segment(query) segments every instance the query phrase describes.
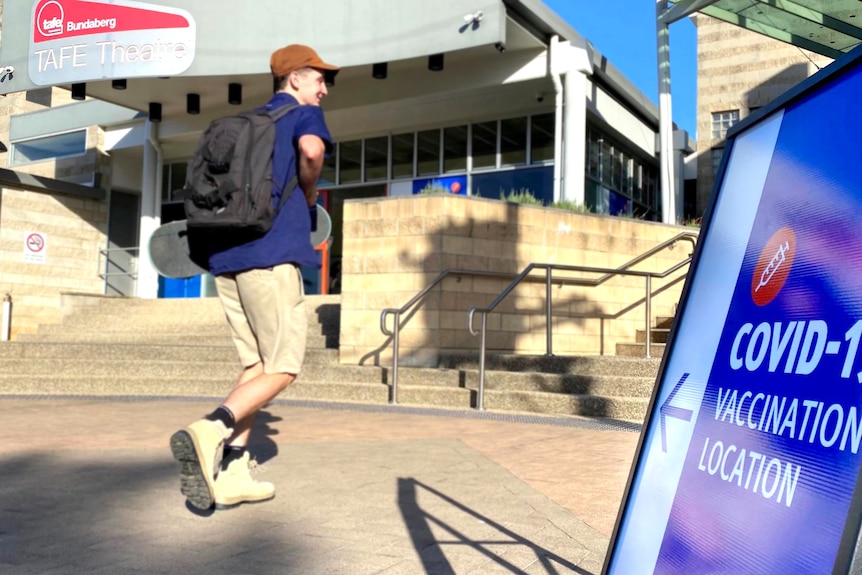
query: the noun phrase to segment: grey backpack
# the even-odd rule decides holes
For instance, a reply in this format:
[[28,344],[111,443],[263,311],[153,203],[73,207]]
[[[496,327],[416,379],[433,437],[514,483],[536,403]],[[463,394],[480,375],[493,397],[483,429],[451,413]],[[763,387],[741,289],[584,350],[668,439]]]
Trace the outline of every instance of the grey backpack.
[[183,193],[188,232],[200,231],[233,233],[245,238],[264,235],[271,227],[276,213],[298,182],[296,176],[284,187],[279,204],[274,208],[272,198],[273,185],[272,160],[275,141],[275,122],[298,106],[288,105],[271,112],[260,109],[214,120],[202,136],[193,158],[189,161]]

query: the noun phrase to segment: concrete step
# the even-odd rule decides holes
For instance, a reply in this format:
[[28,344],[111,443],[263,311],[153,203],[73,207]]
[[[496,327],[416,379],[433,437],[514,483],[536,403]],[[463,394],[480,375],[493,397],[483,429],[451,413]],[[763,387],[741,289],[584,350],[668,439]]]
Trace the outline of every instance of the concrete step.
[[[116,396],[211,397],[215,400],[222,399],[231,389],[234,381],[224,378],[201,378],[179,384],[161,378],[141,377],[80,377],[56,376],[48,378],[37,376],[6,377],[0,375],[0,395],[39,395]],[[296,399],[383,404],[389,403],[390,391],[389,385],[368,382],[362,383],[337,381],[313,382],[298,380],[279,395],[279,399]],[[399,405],[418,405],[469,409],[471,405],[471,390],[430,386],[406,385],[399,388]]]
[[[214,362],[228,361],[237,366],[238,359],[235,347],[228,341],[226,345],[153,345],[130,343],[88,343],[24,342],[17,341],[0,343],[0,359],[69,359],[92,358],[99,361],[145,360],[156,361]],[[338,363],[338,349],[309,349],[306,353],[305,364],[314,365],[328,363]]]
[[[67,395],[124,396],[210,397],[216,401],[225,397],[233,386],[235,374],[217,377],[203,376],[183,380],[159,377],[115,375],[101,376],[37,375],[0,375],[0,395]],[[536,391],[485,389],[485,409],[499,411],[614,418],[642,422],[649,397],[613,397],[578,394],[574,395]],[[309,380],[301,377],[278,397],[284,398],[384,404],[389,402],[390,386],[379,382],[332,379]],[[477,390],[469,388],[429,385],[403,384],[399,381],[398,404],[403,405],[442,407],[467,410],[476,407]]]
[[[57,374],[70,377],[107,378],[126,375],[141,378],[158,378],[175,381],[177,385],[184,386],[186,382],[198,379],[214,379],[232,381],[239,375],[240,367],[237,361],[216,361],[200,362],[178,361],[127,360],[58,359],[48,358],[34,362],[30,359],[14,359],[0,359],[0,378],[27,376],[41,376],[48,379]],[[382,368],[372,366],[368,367],[322,363],[315,365],[308,365],[297,378],[299,382],[315,382],[340,381],[363,383],[385,383]]]
[[[587,375],[631,376],[656,378],[660,359],[646,359],[642,357],[595,356],[538,356],[494,354],[486,356],[485,370],[516,372],[563,373]],[[478,370],[478,354],[460,355],[451,354],[440,358],[439,367],[451,369]]]
[[[655,378],[645,377],[567,374],[521,373],[495,371],[485,371],[485,390],[541,392],[575,395],[622,396],[650,398],[655,384]],[[478,372],[465,372],[465,387],[478,389],[479,381]]]
[[[128,312],[145,309],[171,310],[181,312],[190,308],[203,309],[221,310],[221,303],[217,297],[198,298],[172,298],[150,299],[133,297],[107,296],[92,294],[64,294],[64,304],[69,301],[74,309],[79,310],[113,309]],[[341,295],[306,295],[306,304],[311,309],[329,305],[341,305]]]
[[[616,351],[617,357],[624,358],[644,358],[645,352],[645,343],[618,343],[616,346]],[[652,343],[650,346],[650,350],[651,358],[660,359],[663,355],[666,345],[662,343]]]
[[[181,382],[162,378],[113,376],[93,377],[56,376],[48,377],[31,375],[15,377],[0,376],[0,395],[72,395],[117,396],[211,397],[215,399],[223,399],[233,387],[234,377],[202,378]],[[370,401],[376,403],[388,402],[388,386],[380,383],[306,382],[296,381],[280,397],[303,397],[309,399],[324,399],[332,401]]]
[[457,387],[448,387],[421,385],[401,385],[400,380],[397,392],[397,400],[399,405],[429,406],[462,409],[469,409],[475,406],[475,400],[476,394],[474,390]]
[[484,397],[484,407],[489,410],[594,417],[610,418],[643,423],[650,398],[634,397],[612,397],[589,395],[571,395],[539,392],[486,390]]
[[[398,379],[399,386],[404,385],[422,385],[436,387],[464,387],[465,373],[460,370],[410,367],[406,368],[399,368]],[[391,368],[387,367],[383,369],[383,381],[388,384],[391,384],[393,380],[393,373]]]
[[[138,321],[119,317],[96,319],[81,318],[68,319],[58,324],[48,324],[39,326],[38,333],[47,335],[70,332],[77,333],[126,333],[137,334],[153,332],[164,333],[215,335],[221,334],[230,335],[229,327],[224,317],[210,323],[198,322],[186,322],[180,319],[172,318],[150,318],[145,321]],[[308,329],[308,334],[313,334],[339,336],[339,327],[338,323],[321,324],[309,316]]]
[[[125,298],[102,296],[73,296],[64,300],[64,304],[68,304],[66,315],[61,323],[40,326],[40,332],[53,333],[59,330],[72,329],[83,332],[98,331],[148,330],[155,329],[160,331],[214,329],[227,326],[220,302],[215,298],[142,300],[135,298]],[[340,296],[307,296],[307,312],[310,331],[317,333],[338,334],[340,321]]]
[[[203,346],[219,346],[232,345],[232,341],[228,333],[215,334],[182,334],[157,332],[137,333],[108,332],[96,333],[80,333],[64,331],[58,331],[50,333],[22,334],[16,340],[23,343],[39,342],[48,343],[113,343],[133,345],[175,345],[180,346],[192,343]],[[338,337],[309,333],[306,344],[308,349],[338,349]]]
[[[666,344],[668,341],[670,330],[669,328],[652,328],[650,332],[652,343],[657,343]],[[645,330],[636,330],[635,341],[637,343],[644,343],[646,339],[646,334]]]
[[657,316],[655,319],[655,327],[660,328],[671,329],[673,322],[675,316]]

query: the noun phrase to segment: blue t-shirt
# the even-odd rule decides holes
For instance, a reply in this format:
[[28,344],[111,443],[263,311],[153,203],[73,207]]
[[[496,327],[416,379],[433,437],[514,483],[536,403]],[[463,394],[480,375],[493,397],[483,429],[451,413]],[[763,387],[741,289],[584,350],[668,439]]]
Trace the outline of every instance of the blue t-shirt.
[[[320,257],[311,244],[311,221],[309,208],[303,190],[298,185],[292,190],[285,190],[289,195],[277,213],[271,229],[261,238],[209,254],[209,270],[214,275],[243,271],[251,269],[263,269],[286,263],[293,263],[305,266],[320,267]],[[273,163],[273,206],[277,206],[282,194],[281,190],[296,174],[298,166],[297,147],[299,138],[304,135],[316,135],[323,140],[328,155],[332,150],[331,137],[324,120],[323,111],[319,106],[301,105],[277,121]],[[297,100],[289,94],[279,92],[275,94],[264,109],[273,110],[289,104],[296,104]]]

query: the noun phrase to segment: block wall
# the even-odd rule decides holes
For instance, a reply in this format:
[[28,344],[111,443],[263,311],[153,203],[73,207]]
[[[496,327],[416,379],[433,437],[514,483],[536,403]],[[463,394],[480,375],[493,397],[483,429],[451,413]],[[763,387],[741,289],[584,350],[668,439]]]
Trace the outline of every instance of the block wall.
[[[401,319],[399,362],[406,365],[436,365],[442,354],[475,352],[480,340],[468,331],[468,313],[471,308],[488,306],[530,262],[608,268],[618,267],[681,232],[698,230],[623,218],[593,215],[453,195],[431,195],[347,201],[344,210],[344,246],[340,350],[342,363],[390,365],[392,358],[392,340],[381,332],[380,319],[384,308],[400,308],[447,269],[507,273],[507,278],[465,273],[449,275],[425,296],[412,314]],[[552,311],[552,352],[559,355],[614,354],[616,342],[634,343],[636,330],[645,328],[645,278],[615,276],[596,287],[562,285],[560,278],[597,280],[603,273],[554,272],[551,293]],[[487,318],[487,347],[488,351],[542,355],[547,349],[546,286],[542,270],[538,283],[521,283]],[[673,314],[682,289],[681,271],[652,282],[652,316]],[[692,243],[680,242],[632,269],[661,273],[692,254]],[[481,325],[477,314],[474,324],[476,329]]]

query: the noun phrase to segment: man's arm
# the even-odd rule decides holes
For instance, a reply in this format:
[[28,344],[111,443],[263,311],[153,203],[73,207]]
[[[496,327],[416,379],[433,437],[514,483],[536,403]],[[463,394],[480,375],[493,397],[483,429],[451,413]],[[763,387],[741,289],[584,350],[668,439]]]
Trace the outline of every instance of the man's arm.
[[317,182],[319,178],[324,160],[325,148],[324,142],[319,136],[307,134],[300,137],[298,141],[299,157],[299,173],[298,178],[299,184],[305,195],[309,207],[315,206],[318,194],[317,189]]

